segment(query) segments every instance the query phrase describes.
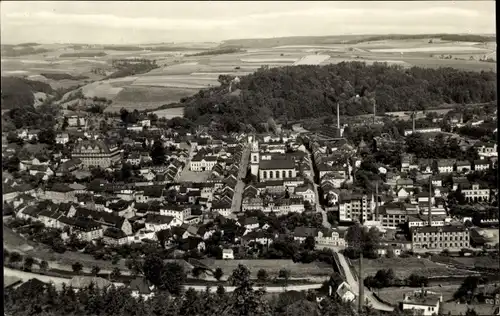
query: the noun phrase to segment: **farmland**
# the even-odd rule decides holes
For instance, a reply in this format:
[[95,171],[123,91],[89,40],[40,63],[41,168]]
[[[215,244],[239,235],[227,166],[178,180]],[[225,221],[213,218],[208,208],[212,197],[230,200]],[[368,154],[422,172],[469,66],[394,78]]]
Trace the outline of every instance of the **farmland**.
[[[274,67],[309,64],[316,65],[336,64],[345,61],[359,61],[368,63],[381,62],[407,67],[418,66],[435,68],[440,67],[450,67],[474,71],[489,70],[496,71],[496,62],[483,62],[479,58],[488,58],[495,60],[496,44],[487,42],[459,42],[442,40],[439,36],[426,38],[420,36],[409,39],[393,38],[382,40],[362,40],[364,36],[356,36],[342,42],[341,37],[323,37],[303,39],[259,40],[257,46],[253,40],[242,40],[226,41],[220,45],[216,43],[178,44],[156,44],[132,46],[120,46],[70,45],[58,44],[35,47],[43,50],[36,54],[1,58],[2,76],[20,76],[50,84],[54,88],[67,88],[83,85],[82,92],[87,97],[104,97],[114,102],[106,111],[118,111],[123,107],[130,109],[150,109],[165,104],[178,102],[181,98],[195,94],[198,90],[217,86],[219,75],[243,76],[253,72],[263,66]],[[117,59],[153,58],[159,67],[147,73],[113,80],[102,80],[113,71],[112,60]],[[233,43],[246,43],[243,50],[236,50],[229,54],[203,54]],[[42,73],[48,74],[52,78],[42,77]]]

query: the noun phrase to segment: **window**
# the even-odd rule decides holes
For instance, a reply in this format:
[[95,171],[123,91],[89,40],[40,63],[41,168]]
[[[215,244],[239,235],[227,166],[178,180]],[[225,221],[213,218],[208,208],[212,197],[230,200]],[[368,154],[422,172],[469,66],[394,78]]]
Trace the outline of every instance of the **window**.
[[272,179],[274,174],[273,175],[273,171],[269,171],[269,178]]
[[289,178],[292,178],[293,177],[292,172],[292,170],[289,170],[288,175],[289,173]]
[[286,172],[284,169],[282,172],[282,178],[286,178]]
[[266,179],[267,177],[267,172],[265,171],[263,171],[263,178]]

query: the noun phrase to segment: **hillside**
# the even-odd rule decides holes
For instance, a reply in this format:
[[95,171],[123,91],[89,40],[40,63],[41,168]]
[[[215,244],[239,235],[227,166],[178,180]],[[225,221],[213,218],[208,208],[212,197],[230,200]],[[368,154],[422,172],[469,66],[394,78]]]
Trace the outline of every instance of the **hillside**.
[[319,117],[335,113],[336,103],[340,102],[340,114],[345,115],[356,115],[372,113],[375,99],[378,113],[428,108],[444,103],[478,103],[496,100],[496,75],[492,72],[468,72],[450,68],[431,69],[414,67],[407,69],[397,66],[376,63],[370,66],[360,62],[344,62],[323,66],[290,66],[270,69],[262,68],[255,73],[240,78],[240,82],[233,85],[233,89],[240,89],[238,94],[228,94],[228,88],[231,77],[220,76],[221,86],[200,92],[184,100],[185,109],[184,114],[186,118],[198,124],[219,123],[218,128],[227,131],[243,130],[244,125],[258,126],[270,117],[284,120],[290,120]]
[[235,39],[223,41],[220,47],[262,48],[266,48],[278,46],[293,45],[313,45],[336,44],[353,44],[371,41],[390,40],[407,40],[433,38],[445,41],[483,42],[496,42],[496,36],[490,36],[462,34],[420,34],[416,35],[400,34],[395,34],[393,35],[350,35],[328,36],[306,36],[286,37],[251,39]]
[[28,79],[13,77],[1,77],[1,109],[6,110],[16,108],[18,107],[33,106],[35,102],[35,93],[40,92],[47,94],[52,94],[55,92],[50,85],[42,82],[29,80]]

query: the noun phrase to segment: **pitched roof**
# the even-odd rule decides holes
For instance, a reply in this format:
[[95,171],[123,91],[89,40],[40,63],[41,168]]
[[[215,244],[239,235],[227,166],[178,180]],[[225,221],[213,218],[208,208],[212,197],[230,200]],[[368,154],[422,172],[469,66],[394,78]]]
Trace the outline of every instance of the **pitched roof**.
[[290,169],[294,169],[295,167],[295,163],[293,160],[285,159],[283,160],[261,160],[259,163],[259,169],[266,170],[275,170]]

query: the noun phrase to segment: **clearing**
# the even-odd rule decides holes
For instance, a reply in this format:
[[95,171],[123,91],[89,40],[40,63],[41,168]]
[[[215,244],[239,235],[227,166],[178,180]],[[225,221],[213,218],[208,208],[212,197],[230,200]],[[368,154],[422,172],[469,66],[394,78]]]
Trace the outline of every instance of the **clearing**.
[[152,112],[158,116],[158,118],[164,117],[168,119],[170,119],[174,117],[182,117],[184,112],[184,108],[182,107],[178,107],[180,108],[174,108],[159,110]]

